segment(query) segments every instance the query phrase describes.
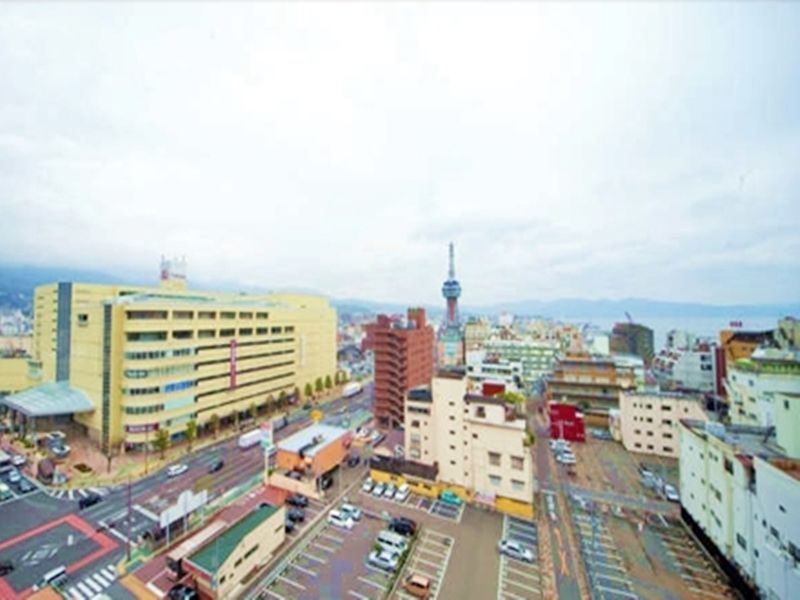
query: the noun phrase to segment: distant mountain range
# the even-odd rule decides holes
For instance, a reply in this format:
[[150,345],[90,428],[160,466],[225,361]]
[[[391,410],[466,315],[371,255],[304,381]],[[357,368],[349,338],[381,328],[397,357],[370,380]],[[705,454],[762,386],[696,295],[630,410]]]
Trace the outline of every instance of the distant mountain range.
[[[569,298],[549,301],[532,300],[498,303],[482,306],[461,306],[462,316],[494,315],[505,312],[523,316],[537,316],[553,318],[599,318],[624,320],[626,311],[636,320],[661,317],[730,318],[776,317],[786,315],[800,316],[800,302],[773,304],[716,305],[699,303],[669,302],[637,298],[614,300],[592,300]],[[155,285],[155,276],[112,275],[106,272],[64,268],[35,267],[14,265],[0,265],[0,306],[30,310],[33,289],[38,285],[59,281],[75,281],[112,284]],[[431,317],[438,318],[444,314],[444,303],[436,305],[413,303],[391,303],[350,298],[331,300],[340,314],[404,313],[409,306],[422,306]],[[267,288],[259,288],[228,282],[210,282],[192,281],[195,288],[253,292],[266,292]],[[309,290],[275,290],[313,293]]]

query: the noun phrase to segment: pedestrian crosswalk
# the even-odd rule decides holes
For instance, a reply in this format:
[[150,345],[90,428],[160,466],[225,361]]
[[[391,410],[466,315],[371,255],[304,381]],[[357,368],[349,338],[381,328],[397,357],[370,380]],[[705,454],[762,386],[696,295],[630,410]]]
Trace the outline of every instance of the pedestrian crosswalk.
[[109,586],[116,580],[116,571],[114,565],[109,565],[99,570],[84,577],[67,588],[68,597],[72,600],[92,600],[98,596]]
[[107,495],[110,490],[106,487],[92,487],[84,489],[54,490],[48,490],[47,492],[50,496],[58,499],[71,500],[77,500],[81,498],[89,496],[89,494],[94,493],[103,496]]

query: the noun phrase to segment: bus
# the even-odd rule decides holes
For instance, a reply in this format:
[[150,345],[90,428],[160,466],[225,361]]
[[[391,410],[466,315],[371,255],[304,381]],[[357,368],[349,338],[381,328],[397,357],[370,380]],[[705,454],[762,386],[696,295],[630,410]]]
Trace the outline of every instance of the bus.
[[166,565],[168,569],[168,577],[173,581],[179,581],[187,574],[183,569],[182,560],[192,554],[200,548],[207,542],[227,528],[228,524],[225,520],[218,520],[213,522],[195,535],[181,543],[168,554],[166,560]]

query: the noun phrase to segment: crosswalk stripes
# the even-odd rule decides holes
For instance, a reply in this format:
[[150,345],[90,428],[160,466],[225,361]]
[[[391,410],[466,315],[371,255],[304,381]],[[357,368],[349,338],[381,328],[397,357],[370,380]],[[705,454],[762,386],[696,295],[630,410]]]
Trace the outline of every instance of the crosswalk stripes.
[[85,577],[67,590],[71,600],[90,600],[94,598],[115,581],[117,576],[114,565],[109,565]]
[[101,496],[105,496],[109,494],[111,490],[105,487],[91,487],[83,489],[55,490],[47,490],[47,494],[56,499],[61,499],[72,500],[83,497],[85,498],[91,494],[97,494]]
[[78,489],[77,491],[83,498],[88,497],[89,494],[84,490],[82,489]]

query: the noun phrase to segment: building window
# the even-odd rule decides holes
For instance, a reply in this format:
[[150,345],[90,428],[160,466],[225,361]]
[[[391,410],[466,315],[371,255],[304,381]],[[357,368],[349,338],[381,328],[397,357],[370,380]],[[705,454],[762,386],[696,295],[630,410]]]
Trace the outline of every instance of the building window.
[[453,402],[449,402],[449,406],[455,406],[455,403]]
[[234,337],[235,335],[235,329],[221,329],[220,332],[220,337]]
[[193,315],[192,311],[179,311],[175,310],[177,311],[173,311],[173,318],[183,320],[189,320],[193,319]]
[[453,444],[452,446],[451,444],[450,449],[455,451],[456,449],[456,448]]
[[456,462],[455,464],[455,461],[451,460],[450,463],[450,465],[455,466]]
[[523,491],[525,486],[524,482],[518,480],[512,479],[511,481],[512,489],[515,491]]
[[672,426],[672,420],[668,419],[663,419],[662,422],[663,425]]
[[414,428],[419,428],[420,426],[420,421],[418,420],[412,420],[411,423],[411,427]]
[[634,443],[634,445],[636,448],[641,448],[641,443],[638,442]]
[[88,318],[88,314],[84,313],[80,313],[79,315],[78,313],[78,325],[82,326],[86,326],[87,325],[89,320]]
[[730,474],[733,474],[733,466],[732,461],[726,458],[724,460],[724,470]]
[[220,313],[220,318],[223,319],[234,319],[237,317],[236,316],[235,312],[230,312],[224,311]]
[[239,314],[239,318],[242,319],[251,319],[253,318],[253,314],[250,312],[240,312]]
[[455,419],[456,418],[452,415],[450,415],[449,418],[449,420],[454,421]]
[[653,431],[647,431],[646,433],[648,437],[652,437],[653,435]]
[[673,452],[672,448],[668,446],[665,446],[662,448],[663,452],[671,453]]
[[489,464],[493,466],[500,466],[501,462],[501,457],[500,453],[493,452],[489,451],[488,454]]
[[259,319],[267,319],[268,317],[268,313],[264,312],[257,312],[256,314],[256,318]]
[[672,410],[672,406],[668,404],[662,404],[661,408],[665,411],[670,411]]
[[201,319],[216,319],[216,312],[206,311],[199,311],[198,314],[198,318]]
[[485,418],[486,416],[486,411],[484,406],[477,406],[476,409],[476,417],[479,418]]
[[494,486],[500,486],[502,482],[501,476],[491,475],[490,474],[489,479],[490,483]]
[[524,466],[524,457],[511,456],[511,465],[512,469],[517,470],[523,470]]
[[666,432],[664,433],[663,434],[663,438],[668,439],[672,439],[673,437],[672,433]]
[[278,334],[282,333],[282,328],[280,327],[272,327],[271,329],[271,333],[274,334]]
[[653,450],[654,448],[655,447],[651,444],[648,444],[647,447],[648,450]]
[[253,329],[251,328],[241,328],[239,331],[239,335],[242,336],[249,336],[253,334]]
[[477,433],[473,433],[472,435],[473,439],[478,439],[478,435]]
[[639,435],[641,434],[641,430],[639,429],[635,429],[634,432],[635,434]]

